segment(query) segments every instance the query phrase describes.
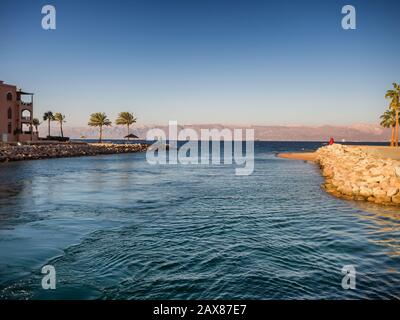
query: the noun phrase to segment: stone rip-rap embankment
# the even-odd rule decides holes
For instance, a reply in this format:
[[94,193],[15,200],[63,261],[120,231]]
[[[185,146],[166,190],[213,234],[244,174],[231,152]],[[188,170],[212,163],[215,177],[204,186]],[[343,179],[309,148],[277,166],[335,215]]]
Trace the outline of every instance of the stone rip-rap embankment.
[[400,205],[400,161],[380,158],[369,154],[365,152],[361,148],[354,146],[346,146],[338,144],[324,147],[317,150],[317,156],[316,160],[322,169],[322,173],[326,180],[323,186],[326,191],[336,196],[348,199],[362,201],[367,201],[379,204],[392,205]]
[[67,157],[90,156],[106,154],[132,153],[137,152],[142,152],[147,150],[148,146],[147,144],[116,144],[104,143],[100,144],[78,143],[61,143],[59,144],[44,144],[20,145],[0,144],[0,162],[43,159]]

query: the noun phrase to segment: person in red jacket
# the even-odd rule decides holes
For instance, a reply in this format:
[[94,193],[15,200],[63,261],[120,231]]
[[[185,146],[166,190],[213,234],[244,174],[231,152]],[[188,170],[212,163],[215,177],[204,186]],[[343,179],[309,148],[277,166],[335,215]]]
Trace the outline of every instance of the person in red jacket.
[[329,141],[329,145],[331,145],[335,143],[334,140],[334,139],[332,136]]

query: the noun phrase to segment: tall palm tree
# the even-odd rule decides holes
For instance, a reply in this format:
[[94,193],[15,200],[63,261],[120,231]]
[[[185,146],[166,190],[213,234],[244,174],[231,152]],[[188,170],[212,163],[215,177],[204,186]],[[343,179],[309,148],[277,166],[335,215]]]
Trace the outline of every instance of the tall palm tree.
[[54,121],[54,116],[52,112],[53,111],[48,111],[44,113],[43,118],[44,121],[48,121],[48,136],[50,136],[50,125],[51,121]]
[[63,137],[63,123],[67,122],[65,120],[65,115],[64,115],[60,113],[55,113],[54,117],[54,121],[55,121],[59,122],[60,126],[61,137]]
[[[137,119],[133,114],[134,113],[126,112],[122,112],[120,113],[119,113],[118,117],[116,120],[116,124],[119,125],[126,125],[127,127],[127,135],[129,136],[129,129],[132,124],[136,123]],[[129,137],[127,138],[129,141]]]
[[106,114],[104,113],[99,112],[91,114],[90,119],[88,123],[89,126],[98,127],[99,127],[99,141],[101,144],[102,140],[102,134],[103,126],[111,126],[112,122],[108,119]]
[[391,99],[391,101],[390,108],[395,111],[395,122],[396,120],[395,129],[395,146],[398,146],[399,134],[399,118],[400,98],[400,85],[396,83],[393,83],[393,89],[386,92],[385,98],[390,99]]
[[35,128],[37,135],[38,133],[38,126],[41,124],[39,120],[40,119],[34,118],[33,117],[32,124]]
[[391,128],[391,142],[390,146],[393,147],[395,143],[395,131],[396,121],[395,116],[396,118],[396,114],[395,110],[391,109],[387,110],[380,116],[381,121],[380,124],[380,125],[385,128]]

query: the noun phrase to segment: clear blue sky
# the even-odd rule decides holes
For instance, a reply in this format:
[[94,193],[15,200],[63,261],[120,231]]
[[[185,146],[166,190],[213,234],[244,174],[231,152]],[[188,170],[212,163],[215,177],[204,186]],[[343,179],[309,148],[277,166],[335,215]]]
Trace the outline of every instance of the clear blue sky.
[[[310,1],[163,0],[123,1],[38,1],[2,0],[0,10],[0,79],[34,92],[36,117],[48,109],[66,114],[69,125],[79,126],[86,125],[90,112],[105,111],[113,120],[119,111],[130,110],[145,124],[152,123],[166,124],[168,120],[176,120],[180,123],[273,124],[345,124],[365,122],[374,123],[385,107],[384,94],[394,80],[400,83],[400,1],[338,1],[334,0]],[[41,9],[44,4],[53,4],[57,11],[57,30],[47,32],[41,28]],[[341,7],[346,4],[353,4],[357,11],[357,31],[346,31],[341,28]]]

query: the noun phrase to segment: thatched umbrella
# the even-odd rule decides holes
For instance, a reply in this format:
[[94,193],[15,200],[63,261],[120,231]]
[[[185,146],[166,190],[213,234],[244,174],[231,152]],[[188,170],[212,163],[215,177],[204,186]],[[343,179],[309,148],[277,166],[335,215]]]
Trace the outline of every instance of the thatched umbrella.
[[123,138],[125,138],[129,140],[131,138],[136,139],[140,138],[139,137],[131,133],[131,134],[128,135]]

